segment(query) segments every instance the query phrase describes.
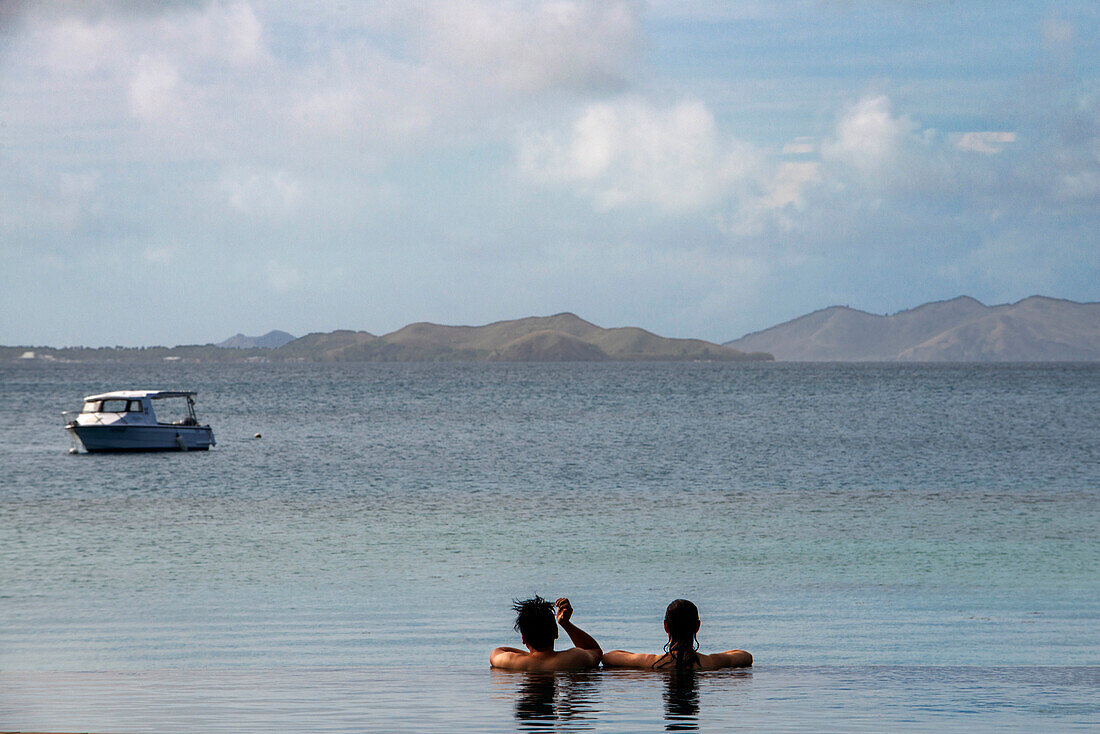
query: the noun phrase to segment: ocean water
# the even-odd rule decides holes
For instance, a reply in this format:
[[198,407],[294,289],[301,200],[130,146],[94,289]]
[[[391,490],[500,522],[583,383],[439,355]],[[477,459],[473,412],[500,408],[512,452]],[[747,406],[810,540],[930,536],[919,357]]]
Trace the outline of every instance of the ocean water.
[[[718,365],[171,365],[20,365],[0,367],[0,730],[91,731],[655,731],[1096,730],[1100,723],[1100,366]],[[488,670],[488,650],[520,642],[511,628],[510,601],[535,594],[572,599],[576,622],[608,649],[659,650],[664,606],[674,597],[692,598],[702,611],[701,649],[750,649],[754,668],[681,677],[641,670],[534,676]],[[213,425],[219,445],[205,454],[71,455],[59,414],[95,391],[144,387],[199,390],[199,417]]]

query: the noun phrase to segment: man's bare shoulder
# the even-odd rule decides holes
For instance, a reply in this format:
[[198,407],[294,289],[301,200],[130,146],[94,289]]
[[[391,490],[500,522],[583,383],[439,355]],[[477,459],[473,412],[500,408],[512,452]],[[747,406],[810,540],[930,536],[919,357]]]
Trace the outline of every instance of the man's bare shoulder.
[[533,670],[540,659],[529,652],[507,647],[497,647],[490,654],[490,665],[495,668],[515,670]]
[[559,671],[585,669],[594,667],[599,664],[599,657],[591,651],[575,648],[549,654],[535,654],[508,648],[497,648],[490,654],[490,663],[492,667],[502,669],[532,671]]

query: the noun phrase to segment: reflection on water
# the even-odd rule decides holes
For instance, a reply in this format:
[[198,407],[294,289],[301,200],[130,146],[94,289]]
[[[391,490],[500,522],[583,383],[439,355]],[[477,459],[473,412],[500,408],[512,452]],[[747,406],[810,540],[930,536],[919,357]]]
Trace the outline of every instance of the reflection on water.
[[[162,670],[131,672],[0,672],[0,730],[37,731],[176,732],[180,734],[235,734],[239,732],[341,734],[406,731],[429,734],[536,732],[607,734],[668,730],[714,732],[737,731],[933,731],[939,734],[968,734],[972,732],[1095,731],[1100,717],[1100,667],[848,666],[761,666],[749,671],[706,671],[695,674],[697,699],[687,680],[673,680],[666,672],[601,670],[586,674],[526,674],[453,667],[249,668],[216,671]],[[681,696],[681,685],[698,710],[671,717],[667,702]]]
[[496,674],[517,678],[514,711],[515,718],[524,731],[539,732],[592,730],[598,705],[597,690],[601,677],[599,671],[553,672],[517,672],[511,673],[494,671]]
[[666,731],[698,731],[699,698],[696,671],[692,669],[682,670],[673,670],[667,672],[666,690],[664,695],[666,726]]
[[555,702],[557,691],[557,686],[554,674],[550,673],[530,673],[524,677],[522,683],[518,686],[515,705],[515,717],[521,724],[538,726],[542,722],[547,722],[556,719]]
[[[728,709],[731,703],[752,694],[751,686],[744,686],[753,680],[753,669],[735,669],[711,671],[686,670],[604,669],[601,674],[609,680],[604,697],[608,699],[607,706],[614,707],[616,698],[621,695],[636,695],[638,691],[654,691],[658,685],[662,688],[665,730],[674,732],[699,731],[700,712],[707,700],[708,718],[713,722],[716,712],[712,707],[718,701],[718,709]],[[632,707],[629,713],[654,721],[657,715],[655,700],[653,710]],[[738,694],[735,689],[742,689]]]

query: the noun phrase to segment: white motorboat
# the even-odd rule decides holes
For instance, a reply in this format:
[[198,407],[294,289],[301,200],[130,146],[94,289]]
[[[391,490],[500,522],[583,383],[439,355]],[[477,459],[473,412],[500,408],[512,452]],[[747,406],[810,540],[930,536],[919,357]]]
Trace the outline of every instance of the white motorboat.
[[195,392],[183,391],[127,390],[86,396],[81,412],[63,411],[63,420],[77,451],[81,445],[88,452],[207,450],[216,443],[210,425],[199,425],[194,408]]

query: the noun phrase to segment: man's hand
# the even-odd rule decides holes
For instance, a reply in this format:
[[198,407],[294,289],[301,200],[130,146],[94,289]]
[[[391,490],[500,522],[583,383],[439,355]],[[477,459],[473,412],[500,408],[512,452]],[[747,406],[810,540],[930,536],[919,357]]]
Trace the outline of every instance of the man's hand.
[[564,598],[559,598],[555,601],[556,613],[556,618],[559,625],[563,625],[569,621],[573,610],[568,599],[563,597]]
[[589,635],[574,625],[571,621],[571,616],[573,612],[572,606],[567,598],[562,597],[555,601],[557,623],[567,633],[575,647],[569,651],[563,651],[562,655],[569,655],[579,657],[585,663],[580,667],[593,667],[599,665],[602,655],[602,651],[596,641]]

